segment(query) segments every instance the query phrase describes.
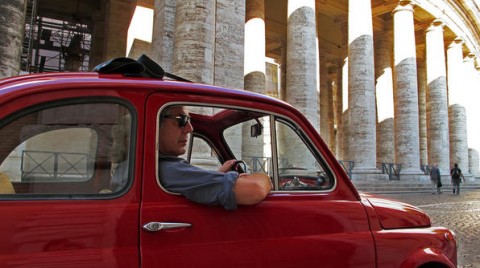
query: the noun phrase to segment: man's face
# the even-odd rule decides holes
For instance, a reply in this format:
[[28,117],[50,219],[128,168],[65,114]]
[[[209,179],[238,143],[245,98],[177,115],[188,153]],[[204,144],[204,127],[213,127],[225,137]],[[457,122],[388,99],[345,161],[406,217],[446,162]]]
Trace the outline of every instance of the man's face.
[[193,128],[189,121],[184,127],[179,127],[179,121],[175,117],[183,115],[188,115],[188,112],[186,108],[181,106],[175,106],[175,107],[168,108],[168,112],[164,115],[169,116],[160,119],[161,124],[159,131],[159,150],[160,154],[170,156],[178,156],[184,154],[186,151],[186,147],[188,139],[188,135],[193,131]]

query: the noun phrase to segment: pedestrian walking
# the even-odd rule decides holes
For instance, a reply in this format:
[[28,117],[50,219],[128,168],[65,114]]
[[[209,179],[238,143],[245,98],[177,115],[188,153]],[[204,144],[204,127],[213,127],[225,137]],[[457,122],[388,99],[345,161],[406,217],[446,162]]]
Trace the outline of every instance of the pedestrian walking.
[[440,172],[438,168],[436,162],[431,168],[430,173],[430,177],[432,185],[432,194],[440,194],[441,192],[442,183],[441,180]]
[[465,180],[464,176],[460,168],[458,168],[458,164],[456,162],[454,165],[454,168],[452,168],[450,173],[451,177],[451,181],[453,186],[453,194],[455,194],[459,195],[460,193],[460,185],[463,179],[464,182]]

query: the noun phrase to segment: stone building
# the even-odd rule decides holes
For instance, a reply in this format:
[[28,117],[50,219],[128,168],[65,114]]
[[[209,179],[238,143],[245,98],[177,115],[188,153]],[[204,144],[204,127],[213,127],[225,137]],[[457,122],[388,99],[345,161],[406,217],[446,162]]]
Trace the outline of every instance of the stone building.
[[[144,52],[158,61],[166,70],[194,81],[248,90],[272,95],[290,103],[302,111],[318,130],[330,148],[342,162],[353,164],[352,180],[386,179],[382,173],[387,167],[399,169],[402,180],[423,178],[427,166],[436,163],[444,175],[455,162],[469,175],[470,181],[479,176],[480,124],[475,122],[480,78],[478,73],[480,49],[480,3],[476,0],[351,0],[81,0],[72,1],[52,0],[13,0],[0,2],[0,78],[27,72],[88,70],[99,63],[113,57],[136,56]],[[150,10],[139,17],[145,20],[139,26],[150,31],[148,40],[129,40],[137,12],[141,9]]]

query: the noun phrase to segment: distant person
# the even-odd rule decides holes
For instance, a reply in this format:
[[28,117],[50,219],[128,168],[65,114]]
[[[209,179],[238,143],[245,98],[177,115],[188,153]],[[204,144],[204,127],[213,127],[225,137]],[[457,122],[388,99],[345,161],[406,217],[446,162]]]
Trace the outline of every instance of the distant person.
[[432,194],[440,194],[442,185],[440,172],[436,163],[431,168],[430,173],[430,177],[432,185]]
[[450,173],[451,177],[451,181],[453,186],[453,194],[455,194],[459,195],[460,193],[460,185],[463,179],[464,182],[465,180],[464,176],[460,168],[458,168],[458,164],[456,162],[454,165],[454,168],[452,168]]

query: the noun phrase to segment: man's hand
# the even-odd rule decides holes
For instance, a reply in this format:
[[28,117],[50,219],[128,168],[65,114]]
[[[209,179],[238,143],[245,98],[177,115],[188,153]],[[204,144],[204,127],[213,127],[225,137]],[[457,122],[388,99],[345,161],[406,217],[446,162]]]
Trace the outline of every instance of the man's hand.
[[232,160],[228,160],[224,162],[222,166],[217,170],[220,172],[225,173],[231,170],[232,168],[236,162],[236,160],[234,159],[230,159]]

